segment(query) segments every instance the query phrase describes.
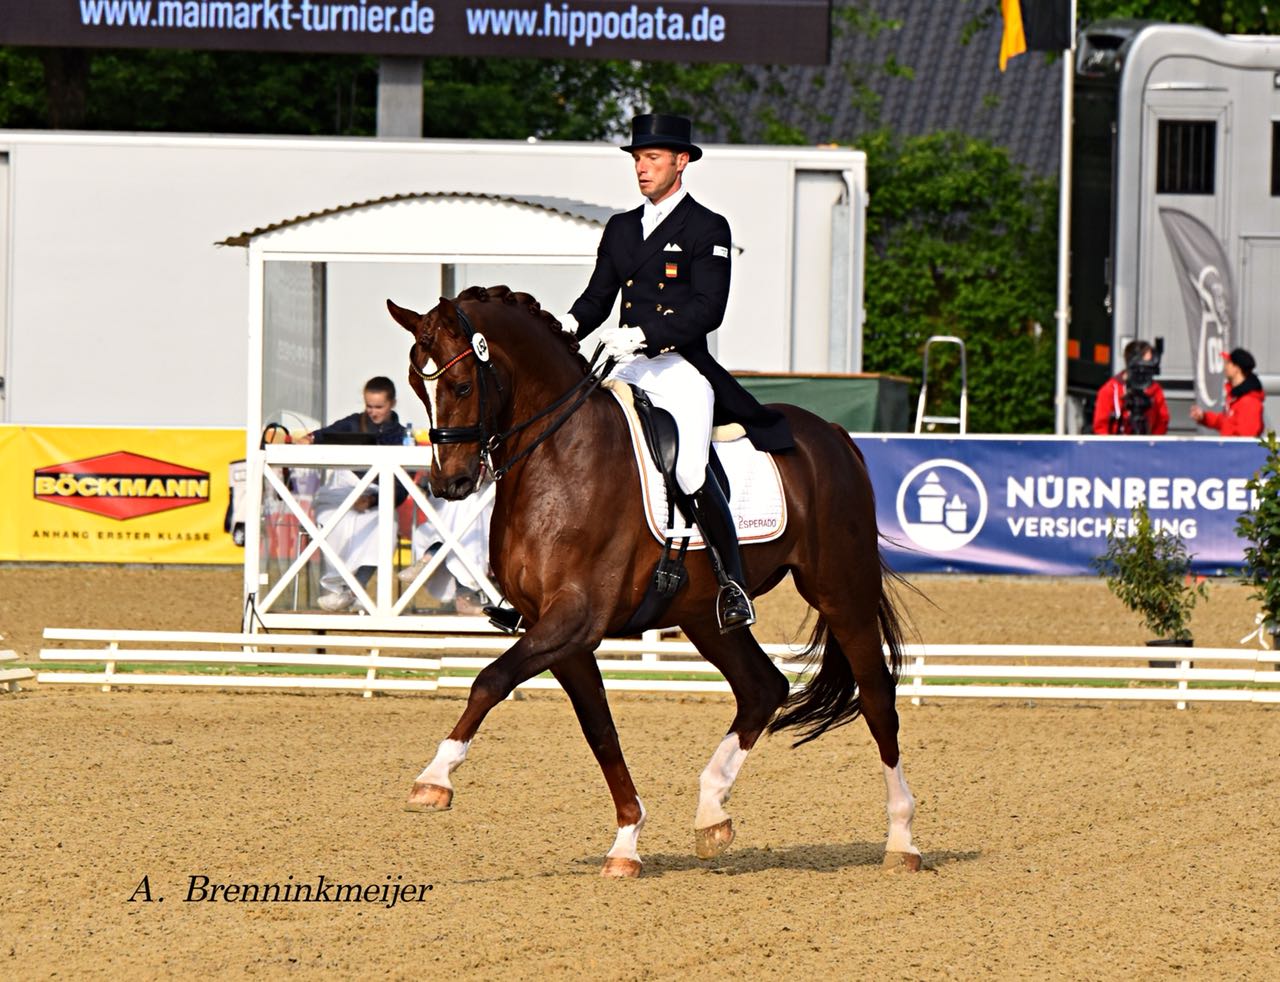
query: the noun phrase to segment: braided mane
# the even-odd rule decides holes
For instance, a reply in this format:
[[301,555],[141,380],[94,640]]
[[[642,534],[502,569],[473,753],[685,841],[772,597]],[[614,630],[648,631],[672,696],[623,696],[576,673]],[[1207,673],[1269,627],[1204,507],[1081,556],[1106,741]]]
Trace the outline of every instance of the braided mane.
[[555,317],[541,307],[536,298],[529,294],[512,290],[503,284],[487,288],[476,286],[468,287],[457,296],[456,301],[496,302],[519,307],[538,320],[585,365],[585,361],[579,353],[579,343],[573,336],[564,332],[560,323]]

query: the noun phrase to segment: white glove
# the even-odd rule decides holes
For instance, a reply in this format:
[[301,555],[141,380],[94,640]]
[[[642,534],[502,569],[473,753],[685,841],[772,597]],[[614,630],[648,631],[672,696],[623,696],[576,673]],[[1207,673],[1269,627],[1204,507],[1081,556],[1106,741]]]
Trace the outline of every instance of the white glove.
[[573,335],[577,334],[579,330],[579,323],[574,315],[567,313],[564,317],[556,318],[560,324],[562,332]]
[[643,331],[640,327],[612,326],[601,331],[599,337],[605,356],[617,360],[628,358],[645,347],[647,342]]

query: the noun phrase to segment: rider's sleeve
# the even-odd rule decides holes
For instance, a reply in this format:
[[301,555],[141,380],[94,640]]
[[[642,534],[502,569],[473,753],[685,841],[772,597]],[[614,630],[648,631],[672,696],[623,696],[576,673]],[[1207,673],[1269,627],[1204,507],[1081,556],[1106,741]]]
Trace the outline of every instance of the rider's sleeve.
[[616,241],[623,215],[614,215],[608,222],[597,251],[597,260],[587,286],[582,294],[569,309],[568,313],[579,324],[575,336],[580,339],[601,325],[611,312],[621,285],[617,273],[617,267],[612,254],[612,244]]
[[731,271],[731,240],[728,222],[718,214],[706,212],[708,219],[695,237],[690,273],[690,292],[664,311],[650,310],[636,316],[635,321],[644,331],[647,343],[645,353],[651,356],[699,341],[721,325],[728,300]]

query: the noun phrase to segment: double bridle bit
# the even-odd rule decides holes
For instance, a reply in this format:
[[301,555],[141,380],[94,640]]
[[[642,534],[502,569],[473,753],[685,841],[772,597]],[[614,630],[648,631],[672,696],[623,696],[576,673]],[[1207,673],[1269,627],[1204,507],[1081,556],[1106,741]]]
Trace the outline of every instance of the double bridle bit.
[[[486,415],[490,383],[501,397],[502,389],[496,370],[489,357],[488,341],[476,331],[460,305],[454,305],[456,318],[469,344],[467,348],[434,372],[424,372],[410,359],[410,369],[425,382],[435,382],[450,368],[472,355],[476,356],[481,366],[477,370],[477,387],[479,403],[479,423],[468,426],[429,428],[428,437],[432,445],[445,444],[479,443],[482,462],[495,481],[500,480],[518,463],[526,457],[565,423],[599,385],[613,364],[613,359],[607,359],[598,372],[592,371],[602,349],[597,348],[584,378],[549,405],[526,420],[501,433],[495,432],[497,409]],[[494,465],[493,454],[505,441],[559,409],[576,395],[576,399],[550,426],[529,445],[500,467]]]

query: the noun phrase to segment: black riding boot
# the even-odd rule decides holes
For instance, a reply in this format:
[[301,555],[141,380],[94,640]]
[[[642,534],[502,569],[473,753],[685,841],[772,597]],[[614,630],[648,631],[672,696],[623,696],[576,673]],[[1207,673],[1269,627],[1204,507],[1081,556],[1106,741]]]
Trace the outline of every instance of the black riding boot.
[[754,609],[745,588],[745,580],[737,537],[728,503],[718,482],[709,474],[708,479],[700,490],[690,496],[695,521],[706,540],[709,556],[720,587],[717,599],[717,618],[722,633],[753,624],[755,620]]

